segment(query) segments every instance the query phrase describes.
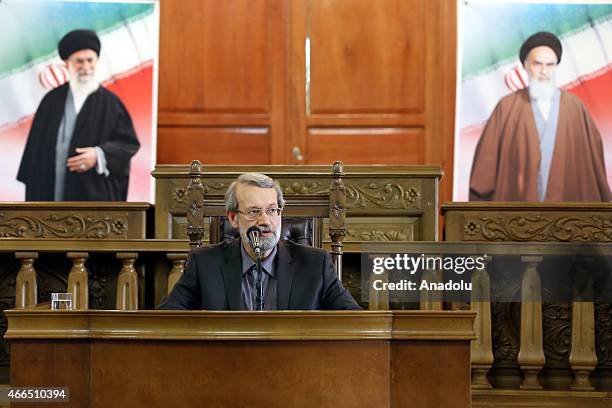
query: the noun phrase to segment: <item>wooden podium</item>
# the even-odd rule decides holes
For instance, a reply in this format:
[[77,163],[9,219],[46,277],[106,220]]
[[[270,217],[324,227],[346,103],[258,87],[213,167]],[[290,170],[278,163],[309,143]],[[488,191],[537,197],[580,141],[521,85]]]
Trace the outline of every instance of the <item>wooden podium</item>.
[[[475,338],[473,322],[476,313],[457,311],[272,312],[86,311],[12,310],[5,312],[8,319],[7,339],[11,342],[11,387],[63,386],[69,388],[70,402],[61,406],[80,407],[402,407],[435,408],[470,407],[470,340]],[[18,403],[22,407],[57,406],[37,403]]]

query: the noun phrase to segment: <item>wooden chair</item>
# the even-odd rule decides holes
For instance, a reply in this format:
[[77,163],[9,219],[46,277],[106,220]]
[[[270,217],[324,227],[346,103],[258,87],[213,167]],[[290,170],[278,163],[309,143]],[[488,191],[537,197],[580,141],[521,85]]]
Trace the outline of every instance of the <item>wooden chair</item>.
[[[343,164],[338,161],[333,164],[330,176],[330,183],[329,194],[325,195],[287,194],[291,187],[281,185],[286,203],[283,211],[281,239],[291,240],[298,243],[319,247],[323,247],[323,218],[329,218],[329,235],[331,239],[331,253],[334,266],[339,278],[342,276],[342,243],[346,230],[345,220],[346,212],[346,189],[343,182]],[[215,193],[208,194],[210,189],[203,182],[206,176],[199,161],[195,160],[191,163],[189,176],[190,180],[187,190],[187,232],[192,248],[201,247],[205,229],[209,229],[209,244],[215,244],[227,240],[232,240],[239,235],[238,231],[232,227],[227,220],[223,195],[229,185],[223,189],[222,193],[215,189]],[[303,177],[304,173],[298,173]]]

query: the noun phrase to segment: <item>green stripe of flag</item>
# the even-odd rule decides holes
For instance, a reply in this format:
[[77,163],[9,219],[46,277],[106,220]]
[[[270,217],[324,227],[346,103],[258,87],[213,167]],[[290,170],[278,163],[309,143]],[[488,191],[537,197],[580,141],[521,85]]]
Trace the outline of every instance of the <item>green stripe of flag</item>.
[[463,47],[462,58],[462,74],[463,80],[488,71],[502,63],[518,60],[518,51],[523,41],[530,35],[539,31],[549,31],[558,35],[562,38],[601,22],[612,19],[612,5],[582,4],[495,4],[469,3],[463,8],[462,35],[463,44],[470,44],[470,47]]
[[0,34],[2,38],[2,46],[0,46],[0,78],[13,71],[24,69],[33,63],[49,58],[57,51],[57,43],[64,34],[73,29],[82,28],[92,29],[101,34],[129,21],[143,17],[153,12],[155,6],[150,3],[109,3],[15,0],[5,0],[0,2]]

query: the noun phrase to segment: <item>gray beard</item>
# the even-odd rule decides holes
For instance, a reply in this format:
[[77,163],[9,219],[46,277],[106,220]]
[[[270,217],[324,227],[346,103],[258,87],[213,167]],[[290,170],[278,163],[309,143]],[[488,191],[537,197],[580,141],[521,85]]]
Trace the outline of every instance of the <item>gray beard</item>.
[[280,231],[276,231],[273,236],[266,237],[262,237],[260,240],[261,245],[264,252],[272,250],[277,244],[279,242],[280,236]]
[[[273,235],[267,237],[261,236],[260,241],[262,251],[265,252],[272,250],[278,243],[280,239],[280,227],[275,231],[273,231]],[[248,238],[246,234],[247,229],[240,226],[240,234],[241,238],[244,242],[249,243]],[[260,227],[263,232],[267,232],[272,231],[268,229]]]
[[537,100],[542,100],[551,99],[554,95],[557,88],[553,80],[545,81],[531,80],[528,89],[531,98]]

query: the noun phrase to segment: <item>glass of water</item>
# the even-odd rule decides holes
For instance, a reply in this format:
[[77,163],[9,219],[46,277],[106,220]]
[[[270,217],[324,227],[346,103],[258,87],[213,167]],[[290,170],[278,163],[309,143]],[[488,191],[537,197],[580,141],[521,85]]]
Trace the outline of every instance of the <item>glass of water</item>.
[[51,293],[51,310],[72,310],[72,293]]

